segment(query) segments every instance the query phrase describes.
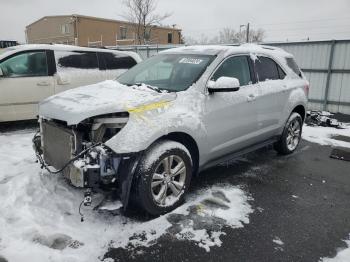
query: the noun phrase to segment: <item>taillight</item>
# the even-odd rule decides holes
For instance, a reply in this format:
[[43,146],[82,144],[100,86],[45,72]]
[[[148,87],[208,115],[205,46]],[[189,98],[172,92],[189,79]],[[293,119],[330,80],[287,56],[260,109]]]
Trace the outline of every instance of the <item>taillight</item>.
[[309,95],[309,92],[310,86],[308,82],[304,87],[304,90],[307,96]]

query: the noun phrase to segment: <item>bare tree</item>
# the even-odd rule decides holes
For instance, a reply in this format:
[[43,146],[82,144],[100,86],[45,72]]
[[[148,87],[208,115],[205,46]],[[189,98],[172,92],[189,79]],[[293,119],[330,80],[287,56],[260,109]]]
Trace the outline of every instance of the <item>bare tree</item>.
[[[211,38],[209,38],[204,34],[200,34],[202,35],[198,38],[188,37],[185,38],[185,43],[194,45],[199,44],[231,44],[242,43],[246,42],[246,31],[244,30],[237,32],[234,29],[230,28],[223,28],[217,35]],[[258,30],[251,29],[249,35],[249,42],[252,43],[257,43],[262,42],[265,36],[265,31],[262,29],[256,29]]]
[[163,20],[172,15],[168,13],[162,15],[155,13],[157,5],[157,0],[124,0],[123,2],[127,10],[126,14],[122,16],[128,20],[128,21],[134,24],[134,31],[136,36],[137,44],[145,44],[150,37],[152,28],[156,25],[160,25]]
[[237,34],[235,30],[230,28],[223,28],[219,33],[219,38],[218,36],[219,42],[217,43],[221,44],[225,44],[238,43],[239,41],[238,35]]
[[262,29],[260,28],[256,30],[251,30],[251,33],[249,35],[249,41],[254,43],[258,43],[263,41],[265,37],[265,31]]

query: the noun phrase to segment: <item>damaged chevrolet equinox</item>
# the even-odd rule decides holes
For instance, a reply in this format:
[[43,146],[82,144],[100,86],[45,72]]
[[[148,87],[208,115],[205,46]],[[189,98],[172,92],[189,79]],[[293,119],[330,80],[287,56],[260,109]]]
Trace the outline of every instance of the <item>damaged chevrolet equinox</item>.
[[40,130],[33,140],[37,156],[42,166],[51,172],[62,173],[73,186],[94,192],[101,189],[112,190],[120,199],[125,209],[129,206],[138,207],[153,215],[163,214],[177,208],[183,201],[192,177],[203,170],[273,143],[275,149],[281,154],[289,154],[295,151],[301,139],[301,135],[306,109],[309,84],[297,65],[292,55],[275,47],[246,44],[239,46],[195,46],[170,49],[148,59],[132,68],[117,79],[71,90],[52,96],[40,103],[39,112]]

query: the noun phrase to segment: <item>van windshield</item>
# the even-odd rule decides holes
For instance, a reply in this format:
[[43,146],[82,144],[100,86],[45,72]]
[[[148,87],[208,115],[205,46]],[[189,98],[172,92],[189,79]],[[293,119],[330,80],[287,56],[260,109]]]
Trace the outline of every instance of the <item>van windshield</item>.
[[145,84],[160,90],[166,90],[172,92],[176,92],[185,90],[198,80],[203,73],[214,58],[214,56],[206,55],[180,54],[161,54],[150,58],[132,68],[119,77],[116,81],[129,86]]

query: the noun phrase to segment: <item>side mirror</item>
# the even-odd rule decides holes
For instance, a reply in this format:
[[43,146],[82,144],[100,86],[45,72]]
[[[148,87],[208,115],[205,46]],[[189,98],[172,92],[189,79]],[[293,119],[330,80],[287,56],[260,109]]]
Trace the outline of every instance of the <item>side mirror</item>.
[[211,92],[234,92],[239,90],[240,88],[240,84],[238,79],[237,78],[229,77],[221,77],[215,81],[210,81],[208,85],[208,91]]
[[0,77],[3,77],[4,75],[4,74],[1,67],[0,68]]

